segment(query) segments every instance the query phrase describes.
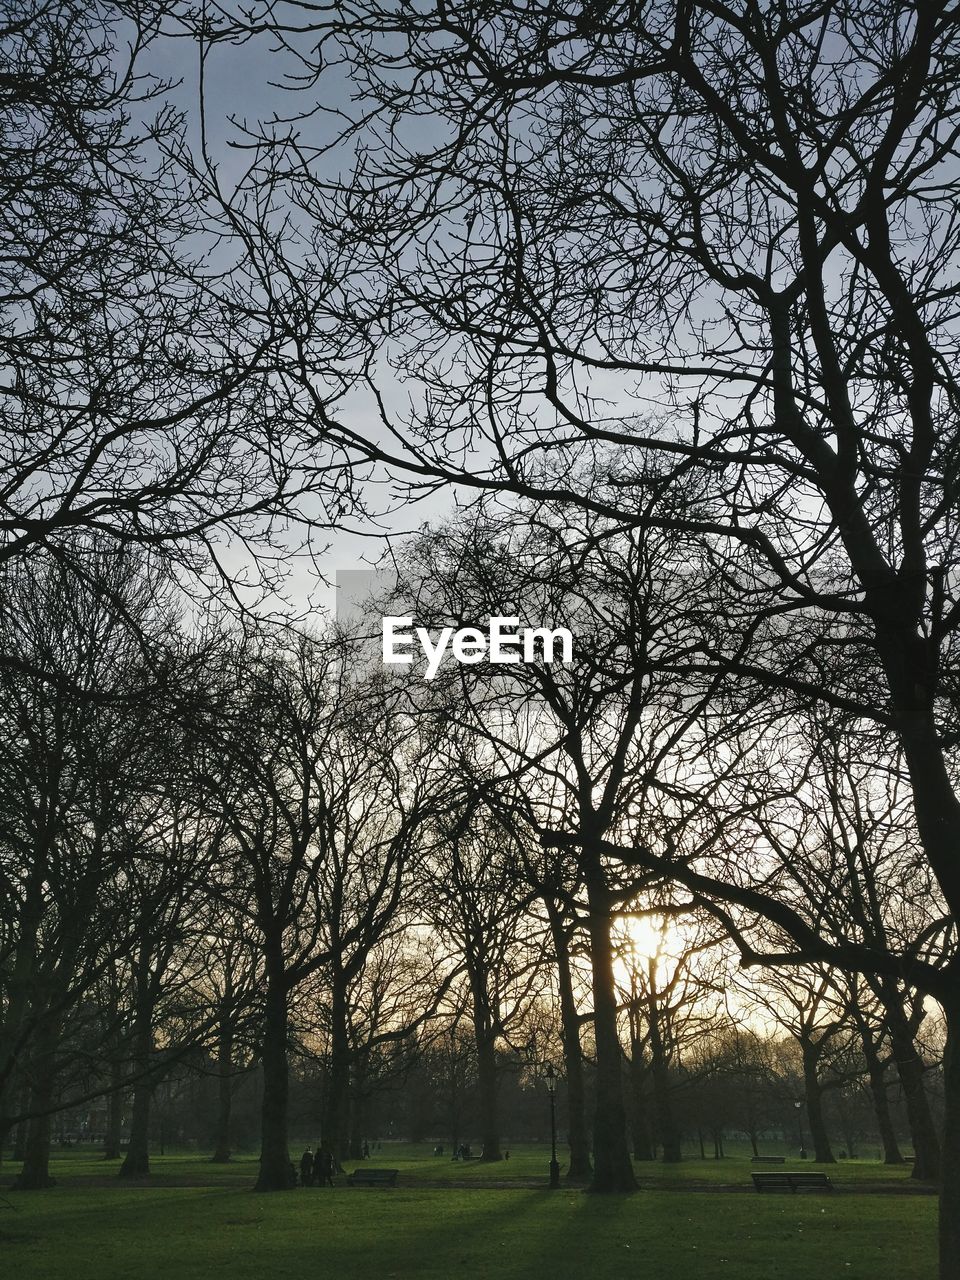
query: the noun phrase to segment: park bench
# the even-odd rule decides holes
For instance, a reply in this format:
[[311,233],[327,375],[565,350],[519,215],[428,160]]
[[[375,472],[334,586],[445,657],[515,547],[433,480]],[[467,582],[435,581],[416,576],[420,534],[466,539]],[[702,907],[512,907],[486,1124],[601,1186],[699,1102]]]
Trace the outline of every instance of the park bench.
[[363,1185],[381,1187],[391,1187],[396,1186],[399,1170],[393,1169],[361,1168],[356,1169],[348,1175],[346,1180],[348,1184],[356,1186]]
[[758,1155],[751,1157],[751,1163],[774,1164],[781,1164],[785,1163],[785,1157],[776,1155]]
[[800,1190],[822,1189],[833,1191],[833,1185],[829,1177],[821,1172],[804,1172],[780,1171],[773,1173],[752,1173],[751,1177],[758,1192],[770,1190],[777,1191],[790,1190],[793,1194]]

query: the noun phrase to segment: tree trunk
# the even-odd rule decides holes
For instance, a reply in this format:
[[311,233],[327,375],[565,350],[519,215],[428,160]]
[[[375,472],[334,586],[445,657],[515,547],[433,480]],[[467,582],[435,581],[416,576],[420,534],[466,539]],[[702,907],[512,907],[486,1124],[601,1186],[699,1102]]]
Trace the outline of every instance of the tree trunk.
[[468,939],[466,956],[471,995],[474,1037],[477,1057],[477,1089],[481,1144],[481,1161],[498,1162],[503,1158],[500,1144],[495,1014],[490,1005],[487,984],[488,977],[484,957],[484,940],[480,938]]
[[839,1120],[845,1145],[846,1157],[850,1159],[856,1159],[856,1139],[845,1100],[840,1098],[838,1106]]
[[641,1057],[641,1051],[639,1041],[634,1038],[629,1069],[631,1105],[630,1126],[634,1161],[649,1162],[656,1158],[648,1115],[645,1088],[645,1072]]
[[137,982],[137,1003],[132,1034],[133,1059],[137,1072],[141,1074],[134,1087],[129,1139],[127,1153],[119,1172],[119,1177],[141,1177],[149,1175],[149,1132],[151,1101],[155,1081],[147,1073],[153,1051],[153,1007],[149,975],[149,956],[145,951],[141,957]]
[[[17,939],[12,955],[5,958],[5,1002],[3,1021],[3,1037],[0,1043],[0,1112],[10,1113],[4,1103],[9,1089],[15,1087],[17,1076],[17,1060],[25,1045],[29,1051],[29,1037],[21,1037],[21,1030],[30,1009],[43,1009],[43,1001],[35,987],[38,941],[44,908],[44,888],[52,840],[48,829],[38,831],[34,859],[27,876],[22,900],[19,906]],[[21,1126],[21,1141],[16,1144],[15,1151],[26,1144],[26,1128]],[[29,1090],[23,1089],[22,1096],[27,1097]]]
[[947,1023],[947,1043],[944,1067],[944,1101],[945,1105],[941,1173],[942,1177],[939,1207],[939,1280],[955,1280],[960,1273],[960,1000],[956,1004],[944,1006]]
[[[13,1186],[19,1190],[39,1190],[53,1187],[55,1183],[49,1172],[49,1163],[51,1140],[51,1119],[49,1115],[34,1116],[27,1122],[23,1164]],[[45,1105],[44,1101],[45,1089],[41,1087],[32,1096],[32,1105]]]
[[218,1032],[217,1083],[218,1090],[215,1147],[211,1162],[218,1163],[227,1163],[231,1157],[231,1118],[233,1094],[232,1065],[233,1047],[233,1029],[228,1013],[222,1009]]
[[27,1121],[20,1120],[16,1125],[14,1131],[14,1136],[11,1159],[15,1162],[22,1162],[24,1158],[26,1148],[27,1132]]
[[818,1063],[817,1047],[810,1040],[802,1040],[802,1046],[807,1116],[814,1147],[814,1160],[819,1163],[835,1163],[823,1115],[822,1094],[817,1071]]
[[121,1156],[121,1142],[123,1095],[120,1083],[122,1076],[122,1067],[117,1057],[111,1063],[111,1091],[107,1098],[106,1123],[104,1142],[104,1160],[118,1160]]
[[330,1013],[331,1023],[330,1060],[322,1136],[338,1165],[350,1155],[350,1137],[347,1111],[350,1085],[350,1049],[348,1021],[347,978],[335,968],[332,977]]
[[617,1004],[611,940],[609,896],[602,882],[602,869],[596,864],[587,878],[592,985],[597,1066],[596,1071],[596,1104],[594,1128],[594,1173],[591,1189],[598,1192],[626,1192],[636,1190],[636,1182],[627,1145],[621,1064],[622,1052],[617,1025]]
[[358,1065],[355,1077],[351,1083],[350,1128],[349,1152],[352,1159],[363,1159],[363,1144],[367,1134],[367,1109],[365,1103],[365,1074]]
[[567,1179],[573,1181],[589,1179],[592,1173],[586,1118],[583,1057],[580,1033],[580,1019],[575,997],[569,957],[569,938],[564,923],[552,900],[546,899],[557,967],[566,1086],[568,1137],[570,1155]]
[[55,1034],[49,1027],[37,1033],[31,1065],[34,1084],[30,1094],[30,1111],[43,1113],[32,1117],[27,1121],[22,1168],[13,1186],[19,1190],[40,1190],[52,1187],[56,1184],[49,1172],[51,1129],[51,1110],[54,1090],[53,1053]]
[[651,960],[649,978],[648,1014],[651,1057],[651,1071],[653,1082],[657,1128],[663,1152],[661,1160],[665,1163],[679,1163],[682,1159],[681,1141],[672,1106],[669,1075],[669,1066],[661,1028],[655,981],[655,966]]
[[877,1071],[871,1068],[869,1075],[871,1095],[882,1145],[884,1164],[892,1165],[904,1163],[891,1118],[885,1076],[882,1067]]
[[495,1162],[503,1159],[500,1146],[497,1067],[495,1048],[495,1037],[489,1028],[478,1029],[477,1038],[478,1092],[482,1146],[481,1159],[487,1162]]
[[153,1083],[147,1080],[140,1080],[136,1085],[134,1090],[129,1139],[127,1153],[119,1172],[120,1177],[140,1177],[149,1175],[149,1130]]
[[940,1142],[931,1112],[924,1079],[926,1068],[917,1051],[913,1034],[904,1010],[901,992],[891,979],[881,981],[881,994],[898,1074],[903,1088],[915,1158],[911,1177],[927,1180],[938,1180],[941,1170],[941,1155]]
[[289,1190],[296,1185],[296,1178],[290,1158],[288,1136],[288,1105],[289,1083],[287,1051],[287,990],[281,938],[267,938],[264,951],[265,961],[266,989],[262,1052],[263,1090],[261,1117],[261,1150],[259,1175],[254,1188],[259,1191]]
[[884,1065],[877,1050],[876,1043],[870,1028],[859,1016],[857,1020],[869,1079],[870,1091],[883,1151],[883,1162],[888,1165],[903,1164],[903,1157],[899,1148],[891,1117]]

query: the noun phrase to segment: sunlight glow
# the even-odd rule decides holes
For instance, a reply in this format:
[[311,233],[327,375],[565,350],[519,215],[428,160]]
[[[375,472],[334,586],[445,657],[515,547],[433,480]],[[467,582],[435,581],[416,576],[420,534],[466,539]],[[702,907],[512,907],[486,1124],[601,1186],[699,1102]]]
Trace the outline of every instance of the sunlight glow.
[[653,916],[643,916],[623,919],[618,923],[624,935],[628,956],[634,957],[636,962],[644,965],[664,951],[669,949],[670,929],[664,927],[663,917]]

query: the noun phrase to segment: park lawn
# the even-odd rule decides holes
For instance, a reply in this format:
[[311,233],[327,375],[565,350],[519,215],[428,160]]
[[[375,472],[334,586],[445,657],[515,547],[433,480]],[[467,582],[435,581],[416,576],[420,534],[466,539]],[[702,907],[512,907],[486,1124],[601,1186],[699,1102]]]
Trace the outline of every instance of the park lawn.
[[901,1280],[926,1280],[935,1273],[935,1200],[931,1197],[855,1194],[782,1196],[710,1191],[647,1191],[632,1196],[600,1197],[577,1191],[399,1188],[391,1191],[339,1188],[264,1195],[228,1187],[59,1187],[49,1192],[11,1194],[15,1209],[0,1206],[0,1254],[4,1274],[15,1280],[155,1280],[203,1280],[220,1275],[236,1280],[332,1275],[339,1280],[446,1280],[458,1274],[481,1280],[618,1280],[635,1275],[654,1280],[829,1280],[872,1280],[883,1273]]
[[[910,1187],[910,1166],[885,1166],[879,1161],[844,1160],[828,1166],[789,1157],[783,1166],[752,1165],[748,1154],[738,1153],[719,1160],[690,1157],[675,1165],[665,1165],[660,1161],[634,1163],[637,1180],[646,1188],[694,1185],[750,1186],[750,1172],[783,1168],[825,1172],[837,1186],[864,1187],[894,1183]],[[375,1153],[367,1163],[373,1167],[398,1167],[404,1182],[472,1184],[529,1184],[545,1182],[548,1176],[549,1148],[528,1143],[511,1149],[510,1160],[489,1164],[474,1160],[468,1162],[452,1161],[449,1156],[435,1157],[430,1150],[410,1144],[399,1144]],[[363,1162],[346,1160],[345,1168],[349,1170]],[[565,1170],[565,1152],[559,1153],[561,1171]]]
[[894,1185],[902,1186],[908,1192],[930,1188],[918,1187],[911,1178],[910,1165],[886,1166],[880,1161],[845,1160],[830,1164],[820,1164],[813,1161],[788,1158],[783,1165],[752,1164],[748,1156],[735,1155],[719,1160],[684,1159],[680,1164],[665,1165],[659,1162],[635,1163],[634,1169],[642,1186],[723,1185],[751,1185],[751,1172],[776,1172],[785,1170],[814,1171],[826,1173],[836,1187],[854,1190],[869,1188],[889,1188]]
[[[511,1148],[510,1160],[493,1163],[452,1161],[449,1155],[434,1156],[432,1144],[387,1143],[366,1162],[347,1160],[344,1167],[349,1171],[365,1162],[368,1166],[400,1169],[401,1185],[520,1186],[531,1188],[546,1182],[550,1149],[542,1144],[524,1144]],[[179,1151],[160,1156],[152,1153],[149,1185],[159,1187],[190,1186],[249,1188],[257,1180],[257,1160],[255,1154],[238,1154],[227,1164],[213,1164],[199,1153]],[[634,1164],[639,1183],[647,1189],[693,1186],[750,1186],[750,1173],[768,1167],[751,1165],[748,1147],[717,1160],[688,1157],[676,1165],[664,1165],[659,1161]],[[852,1190],[897,1184],[907,1191],[916,1189],[910,1178],[910,1166],[885,1166],[877,1160],[846,1160],[825,1166],[789,1157],[783,1168],[825,1171],[836,1185]],[[117,1177],[120,1162],[105,1162],[99,1152],[75,1148],[53,1152],[50,1171],[62,1187],[79,1187],[93,1183],[125,1185]],[[18,1166],[5,1162],[0,1174],[0,1186],[9,1185]],[[300,1143],[291,1147],[294,1163],[299,1164]],[[564,1170],[565,1151],[558,1152]],[[773,1172],[782,1166],[768,1166]]]

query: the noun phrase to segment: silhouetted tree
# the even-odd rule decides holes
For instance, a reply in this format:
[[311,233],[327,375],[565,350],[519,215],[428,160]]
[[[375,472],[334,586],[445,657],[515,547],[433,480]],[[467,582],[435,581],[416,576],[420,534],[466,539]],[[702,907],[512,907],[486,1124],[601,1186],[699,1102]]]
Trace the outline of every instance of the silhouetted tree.
[[[337,191],[304,182],[302,148],[295,169],[300,207],[356,254],[340,308],[356,335],[391,357],[409,388],[410,416],[388,416],[397,436],[379,434],[373,454],[414,478],[563,500],[638,525],[712,532],[734,593],[722,616],[739,639],[701,654],[746,680],[851,710],[880,726],[902,747],[922,850],[953,919],[960,910],[960,807],[951,772],[957,636],[956,385],[958,23],[947,7],[794,2],[774,9],[661,3],[643,8],[490,8],[472,1],[411,7],[361,0],[344,11],[289,8],[263,17],[307,77],[345,58],[358,88],[358,165]],[[960,993],[953,973],[853,941],[832,948],[774,890],[634,847],[633,858],[705,896],[767,914],[788,933],[795,957],[911,978],[943,1004],[948,1024],[940,1273],[953,1276],[960,1256]],[[659,458],[665,486],[694,470],[709,480],[709,502],[684,520],[637,501],[636,460]],[[607,450],[609,482],[584,488],[574,466],[586,453]],[[646,410],[659,392],[664,411]]]

